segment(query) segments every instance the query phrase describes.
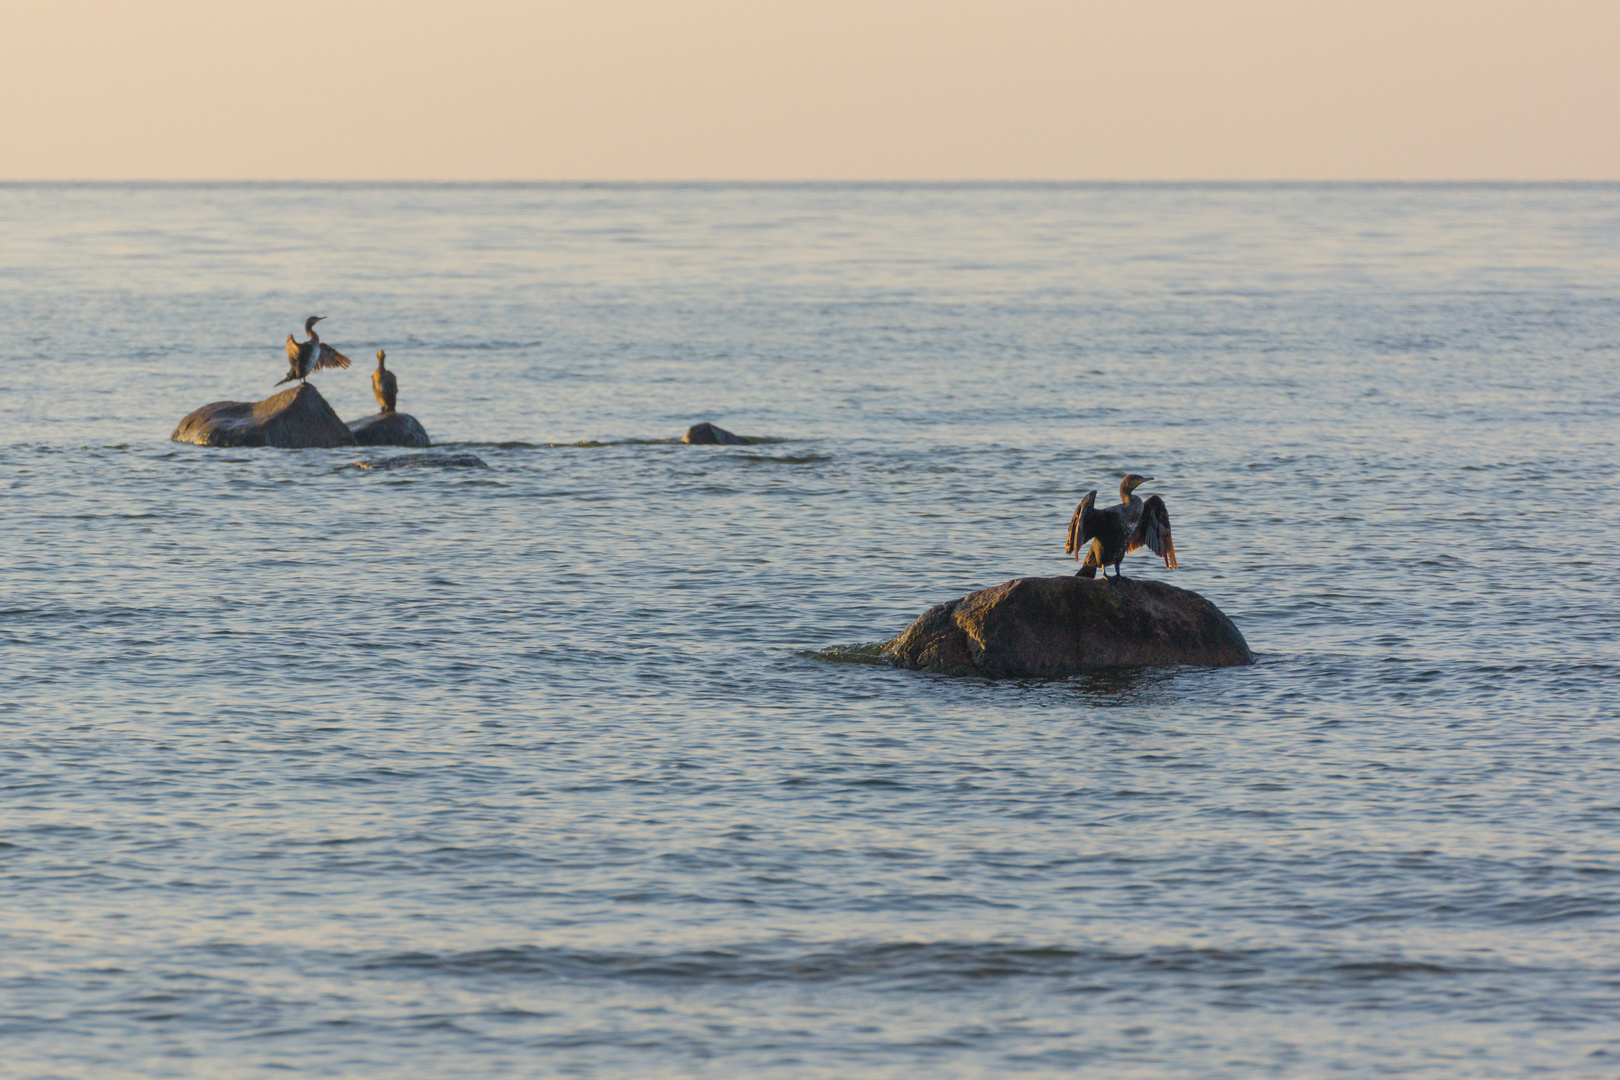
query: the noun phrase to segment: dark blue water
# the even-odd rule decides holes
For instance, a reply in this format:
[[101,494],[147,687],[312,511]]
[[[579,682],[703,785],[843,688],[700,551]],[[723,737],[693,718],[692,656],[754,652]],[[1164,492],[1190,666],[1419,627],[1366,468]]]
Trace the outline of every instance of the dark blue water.
[[[0,1073],[19,1076],[589,1076],[1614,1077],[1620,1068],[1620,186],[108,186],[0,185]],[[1261,659],[1252,669],[1119,672],[1061,682],[995,683],[920,675],[860,661],[929,605],[1019,575],[1072,573],[1061,551],[1073,503],[1128,470],[1152,475],[1174,521],[1178,572],[1133,555],[1125,571],[1200,591],[1234,618]],[[366,358],[386,346],[409,410],[447,450],[478,455],[490,468],[356,469],[395,450],[208,450],[167,441],[181,415],[211,400],[262,398],[286,369],[281,342],[309,313],[357,366],[314,379],[342,416],[372,413]],[[700,419],[772,441],[690,448],[668,441]]]

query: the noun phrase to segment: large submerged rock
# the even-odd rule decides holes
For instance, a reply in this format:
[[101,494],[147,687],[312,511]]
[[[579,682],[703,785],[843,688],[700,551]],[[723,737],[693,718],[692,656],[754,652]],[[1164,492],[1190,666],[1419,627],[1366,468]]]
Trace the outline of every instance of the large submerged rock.
[[213,447],[327,448],[356,445],[349,429],[313,385],[306,383],[295,386],[259,402],[222,401],[203,406],[185,417],[170,436],[173,441]]
[[686,444],[702,444],[743,445],[748,443],[747,439],[708,422],[703,422],[690,427],[680,440]]
[[1197,594],[1156,581],[1061,577],[1016,579],[929,609],[883,649],[883,655],[901,667],[946,674],[1055,679],[1107,667],[1230,666],[1253,663],[1253,657],[1237,626],[1213,604]]
[[431,453],[427,454],[410,454],[378,459],[365,460],[353,464],[353,468],[364,470],[389,470],[430,467],[435,468],[489,468],[486,462],[474,454]]
[[411,415],[398,412],[381,412],[346,424],[359,445],[426,448],[431,446],[428,434],[420,423]]

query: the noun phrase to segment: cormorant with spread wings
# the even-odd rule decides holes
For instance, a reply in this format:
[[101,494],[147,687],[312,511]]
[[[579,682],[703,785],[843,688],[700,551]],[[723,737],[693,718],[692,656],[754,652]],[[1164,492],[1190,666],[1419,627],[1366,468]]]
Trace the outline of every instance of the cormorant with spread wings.
[[1134,494],[1134,489],[1152,478],[1128,473],[1120,483],[1121,503],[1098,510],[1094,505],[1097,493],[1094,489],[1083,497],[1070,522],[1066,551],[1080,560],[1079,549],[1089,541],[1093,542],[1077,576],[1094,577],[1097,569],[1102,568],[1113,565],[1116,578],[1121,578],[1120,563],[1127,553],[1143,547],[1162,557],[1166,566],[1173,569],[1177,566],[1167,510],[1161,497],[1153,495],[1144,500]]
[[349,368],[351,360],[320,340],[313,325],[326,317],[311,316],[306,319],[305,330],[310,340],[300,343],[290,333],[285,344],[290,366],[288,374],[274,385],[279,385],[296,379],[302,383],[313,371],[331,368]]

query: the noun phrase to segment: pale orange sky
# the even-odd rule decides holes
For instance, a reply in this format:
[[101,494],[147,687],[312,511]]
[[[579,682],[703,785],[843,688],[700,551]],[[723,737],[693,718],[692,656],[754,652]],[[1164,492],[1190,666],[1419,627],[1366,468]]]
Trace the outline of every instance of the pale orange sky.
[[530,0],[282,0],[249,4],[218,0],[6,0],[0,7],[0,178],[607,179],[1620,178],[1620,0],[927,0]]

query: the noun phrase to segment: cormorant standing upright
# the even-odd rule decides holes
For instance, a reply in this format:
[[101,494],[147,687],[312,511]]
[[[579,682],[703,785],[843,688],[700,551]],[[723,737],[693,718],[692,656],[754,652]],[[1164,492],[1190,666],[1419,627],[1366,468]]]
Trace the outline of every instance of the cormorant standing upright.
[[305,328],[310,340],[301,343],[296,341],[291,333],[287,336],[286,349],[290,365],[289,373],[274,385],[279,385],[296,379],[302,383],[313,371],[331,368],[348,368],[351,363],[349,359],[319,340],[313,325],[326,317],[311,316],[306,319]]
[[379,347],[377,354],[377,367],[372,376],[373,392],[384,413],[396,412],[397,390],[397,380],[394,373],[385,368],[385,351]]
[[1121,577],[1120,564],[1125,554],[1144,546],[1163,558],[1166,566],[1173,569],[1177,566],[1167,510],[1161,498],[1154,494],[1145,501],[1133,494],[1135,488],[1152,478],[1128,473],[1120,483],[1121,503],[1099,510],[1094,507],[1096,490],[1086,493],[1070,521],[1066,551],[1079,560],[1079,548],[1089,540],[1093,543],[1077,576],[1094,577],[1097,569],[1104,568],[1113,564],[1116,578]]

